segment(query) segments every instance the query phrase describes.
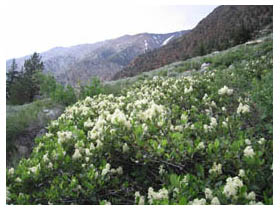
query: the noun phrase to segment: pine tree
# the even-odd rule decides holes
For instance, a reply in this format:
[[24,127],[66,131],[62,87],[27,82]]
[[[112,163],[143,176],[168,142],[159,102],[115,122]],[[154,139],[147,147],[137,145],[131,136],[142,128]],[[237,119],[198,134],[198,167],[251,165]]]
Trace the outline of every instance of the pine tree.
[[31,58],[25,61],[24,66],[24,76],[25,84],[27,84],[26,89],[29,93],[29,102],[32,102],[34,98],[35,95],[39,94],[40,87],[39,86],[39,82],[38,73],[43,71],[44,67],[44,65],[42,61],[41,62],[41,58],[38,53],[35,52],[31,57]]
[[[27,102],[32,102],[36,94],[39,94],[40,86],[40,80],[38,73],[42,72],[44,68],[43,61],[42,63],[41,58],[38,53],[35,52],[29,59],[25,60],[24,66],[21,69],[21,71],[17,72],[16,77],[15,76],[11,77],[11,74],[7,75],[7,81],[9,85],[7,85],[8,89],[9,102],[13,104],[23,104]],[[15,65],[12,65],[12,68],[15,68]],[[11,78],[13,78],[11,84]]]
[[6,98],[8,99],[10,97],[11,93],[11,87],[13,83],[17,80],[18,76],[18,72],[16,71],[17,67],[17,65],[15,59],[13,59],[12,62],[12,64],[10,68],[6,74]]

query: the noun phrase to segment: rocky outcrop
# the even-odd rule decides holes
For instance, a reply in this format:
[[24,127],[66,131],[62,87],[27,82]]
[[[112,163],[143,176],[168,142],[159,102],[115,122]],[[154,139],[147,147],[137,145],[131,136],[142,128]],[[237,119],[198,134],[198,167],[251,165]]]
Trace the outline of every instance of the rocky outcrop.
[[47,132],[46,126],[50,120],[54,120],[58,118],[62,113],[64,111],[64,107],[62,106],[57,106],[50,109],[45,109],[38,113],[38,118],[33,122],[24,130],[17,137],[14,143],[15,149],[15,151],[7,151],[7,166],[9,166],[15,162],[19,159],[23,157],[28,158],[31,153],[35,143],[34,139],[43,135]]

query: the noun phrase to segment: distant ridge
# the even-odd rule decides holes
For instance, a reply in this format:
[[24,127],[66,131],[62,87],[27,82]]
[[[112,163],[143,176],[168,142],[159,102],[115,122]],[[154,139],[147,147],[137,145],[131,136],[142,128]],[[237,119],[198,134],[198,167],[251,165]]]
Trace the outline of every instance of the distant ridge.
[[250,6],[242,5],[240,6],[236,5],[232,6],[229,5],[225,6],[219,6],[205,18],[199,22],[197,26],[190,32],[188,34],[176,39],[174,39],[165,45],[150,52],[138,56],[126,67],[121,71],[117,72],[112,79],[116,80],[121,78],[134,76],[142,72],[150,71],[170,63],[181,60],[184,60],[188,58],[209,53],[216,50],[222,50],[245,42],[254,37],[261,29],[265,28],[272,31],[273,11],[273,6]]
[[[45,73],[49,72],[53,74],[60,83],[64,84],[69,84],[74,85],[78,83],[87,83],[93,76],[97,76],[102,80],[110,80],[112,76],[126,66],[137,56],[162,46],[162,44],[167,43],[176,38],[188,33],[188,30],[164,34],[156,34],[144,33],[133,35],[125,35],[118,38],[90,44],[85,44],[69,47],[56,47],[40,54],[45,66]],[[31,55],[16,59],[17,66],[19,71],[24,63],[24,61],[30,57]],[[12,60],[6,60],[6,70],[8,70],[11,64]]]

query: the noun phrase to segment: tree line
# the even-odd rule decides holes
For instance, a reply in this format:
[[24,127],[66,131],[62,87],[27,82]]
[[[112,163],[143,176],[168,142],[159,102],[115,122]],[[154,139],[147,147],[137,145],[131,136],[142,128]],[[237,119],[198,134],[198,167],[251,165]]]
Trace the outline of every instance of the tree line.
[[81,86],[76,90],[70,85],[63,86],[63,85],[57,82],[53,75],[43,73],[44,68],[44,64],[41,60],[41,56],[35,52],[29,59],[25,60],[24,64],[20,71],[17,71],[17,65],[15,59],[12,60],[11,66],[6,74],[6,96],[7,104],[16,105],[20,105],[32,102],[37,99],[46,98],[50,98],[54,101],[61,104],[68,106],[74,103],[79,99],[83,99],[88,96],[96,95],[104,92],[104,87],[101,82],[98,78],[94,77],[89,85]]

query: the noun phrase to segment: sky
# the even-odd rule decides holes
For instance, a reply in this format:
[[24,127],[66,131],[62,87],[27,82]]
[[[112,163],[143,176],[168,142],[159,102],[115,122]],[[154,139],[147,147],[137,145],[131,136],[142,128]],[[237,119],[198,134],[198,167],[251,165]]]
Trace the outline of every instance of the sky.
[[74,1],[60,0],[54,1],[26,0],[24,1],[10,0],[5,5],[6,17],[4,22],[6,35],[5,46],[5,59],[15,58],[27,55],[36,52],[42,52],[58,46],[64,47],[87,43],[92,43],[118,37],[127,34],[131,35],[145,32],[152,33],[166,33],[194,28],[200,20],[207,16],[218,5],[198,6],[183,5],[136,4],[127,4],[109,2],[101,4],[95,4],[99,1],[88,1],[84,0]]

